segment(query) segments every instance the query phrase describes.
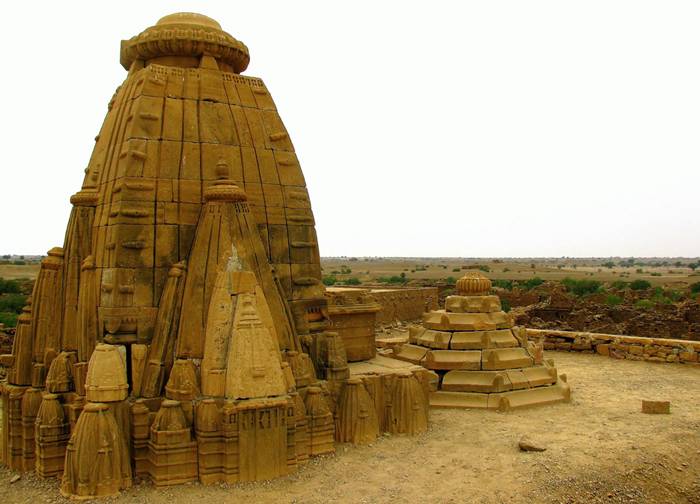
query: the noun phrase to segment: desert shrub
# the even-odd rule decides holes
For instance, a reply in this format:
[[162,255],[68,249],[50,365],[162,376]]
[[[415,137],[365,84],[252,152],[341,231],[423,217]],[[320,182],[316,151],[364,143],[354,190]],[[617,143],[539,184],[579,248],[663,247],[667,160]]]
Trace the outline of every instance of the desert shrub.
[[700,263],[690,263],[687,265],[691,270],[695,271],[699,266],[700,268]]
[[696,282],[690,285],[690,289],[691,293],[695,294],[700,293],[700,282]]
[[513,280],[496,279],[492,281],[492,285],[495,287],[504,288],[502,289],[510,290],[509,291],[513,289]]
[[615,263],[611,261],[609,261],[602,264],[602,266],[603,266],[610,269],[614,267],[615,265]]
[[682,299],[684,297],[683,296],[682,292],[675,290],[669,290],[665,292],[665,295],[674,302],[676,302]]
[[646,280],[639,279],[632,281],[629,286],[633,290],[646,290],[650,288],[651,286],[650,282]]
[[21,313],[22,308],[26,303],[27,296],[22,295],[12,293],[14,294],[8,294],[0,295],[0,312],[8,312]]
[[345,284],[350,285],[360,285],[361,283],[361,282],[358,278],[354,277],[352,277],[345,280]]
[[509,272],[510,270],[510,268],[506,267],[507,268],[503,268],[502,272]]
[[397,284],[404,283],[405,281],[405,277],[399,276],[393,275],[395,276],[385,277],[380,277],[376,280],[381,283]]
[[329,275],[328,276],[324,276],[322,279],[323,284],[327,286],[331,286],[337,283],[337,279],[335,276]]
[[529,279],[522,282],[519,282],[519,286],[527,290],[530,290],[544,283],[543,279],[539,277],[534,277]]
[[332,271],[331,272],[332,275],[337,275],[341,274],[341,271],[337,270],[334,270]]
[[502,299],[501,301],[501,305],[502,309],[504,312],[508,312],[511,310],[511,306],[510,302],[506,299]]
[[617,290],[625,290],[628,286],[628,282],[622,280],[618,280],[614,282],[612,282],[611,287]]
[[12,261],[12,265],[13,264],[16,266],[23,266],[27,264],[27,261]]
[[644,272],[645,271],[641,268],[637,268],[639,269],[636,269],[636,273],[640,274]]
[[661,273],[657,272],[652,272],[650,275],[654,277],[660,277],[661,275]]
[[0,323],[5,325],[7,327],[15,327],[17,322],[18,314],[16,313],[0,312]]
[[454,284],[456,284],[457,279],[455,277],[451,276],[450,276],[445,279],[445,282],[451,285]]
[[602,286],[600,282],[595,280],[589,280],[585,279],[579,280],[572,279],[567,277],[561,281],[567,291],[572,293],[579,297],[582,296],[595,293],[600,291]]
[[459,268],[454,268],[453,267],[452,272],[459,272],[462,270]]
[[479,264],[478,269],[484,272],[490,272],[491,270],[489,266],[485,265],[480,265]]
[[17,294],[21,292],[20,285],[18,281],[9,279],[0,278],[0,294],[11,293]]
[[615,306],[619,305],[623,303],[623,299],[616,295],[611,295],[613,294],[606,296],[605,303],[610,306]]
[[654,307],[654,302],[648,299],[641,299],[635,302],[635,307],[643,309],[650,309]]

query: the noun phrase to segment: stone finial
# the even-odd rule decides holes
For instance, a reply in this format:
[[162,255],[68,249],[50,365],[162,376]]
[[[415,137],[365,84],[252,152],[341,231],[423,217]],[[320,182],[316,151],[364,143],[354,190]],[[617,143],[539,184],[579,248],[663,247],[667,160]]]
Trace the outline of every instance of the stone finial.
[[490,280],[479,271],[469,271],[456,282],[456,289],[458,294],[466,296],[481,295],[487,294],[490,290],[492,285]]

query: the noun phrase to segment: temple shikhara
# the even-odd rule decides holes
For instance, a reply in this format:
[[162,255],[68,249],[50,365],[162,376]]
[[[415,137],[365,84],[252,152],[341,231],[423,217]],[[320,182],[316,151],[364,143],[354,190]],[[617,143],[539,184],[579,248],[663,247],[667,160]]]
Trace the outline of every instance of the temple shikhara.
[[[248,48],[223,30],[216,21],[195,13],[171,14],[121,45],[120,62],[129,74],[109,102],[104,124],[97,135],[81,189],[71,197],[72,209],[62,247],[52,248],[43,260],[30,302],[19,319],[12,354],[1,356],[9,375],[3,389],[2,459],[9,468],[60,478],[62,495],[83,498],[113,495],[132,484],[134,476],[146,477],[156,485],[251,481],[286,475],[313,456],[333,452],[336,442],[371,443],[381,432],[415,434],[427,429],[429,404],[480,402],[491,407],[492,398],[476,399],[474,392],[506,393],[493,405],[517,405],[518,389],[529,388],[560,400],[569,392],[555,370],[521,340],[492,298],[456,297],[448,301],[447,312],[431,312],[396,359],[374,354],[374,303],[336,298],[331,307],[322,283],[319,248],[309,196],[294,147],[263,80],[242,75],[249,63]],[[332,311],[343,321],[335,332],[329,317]]]

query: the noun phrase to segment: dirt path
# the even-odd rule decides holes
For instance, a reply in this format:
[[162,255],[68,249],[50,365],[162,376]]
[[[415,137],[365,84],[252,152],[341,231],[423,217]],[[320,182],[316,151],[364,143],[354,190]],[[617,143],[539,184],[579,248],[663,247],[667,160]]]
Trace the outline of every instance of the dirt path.
[[[409,502],[470,503],[498,503],[681,502],[700,503],[700,403],[697,392],[700,381],[700,367],[619,361],[595,355],[548,352],[562,372],[567,373],[573,390],[572,403],[508,413],[460,410],[432,410],[430,432],[415,438],[385,436],[369,447],[340,446],[335,456],[315,459],[289,477],[263,483],[228,486],[204,486],[196,484],[157,489],[149,483],[142,482],[114,501],[134,503],[236,502],[315,503],[331,502],[370,503]],[[0,502],[61,502],[55,481],[43,481],[26,474],[17,483],[8,484],[13,473],[5,469],[0,471]],[[641,415],[641,398],[672,400],[672,415]],[[541,453],[521,453],[516,446],[520,437],[526,434],[549,449]]]

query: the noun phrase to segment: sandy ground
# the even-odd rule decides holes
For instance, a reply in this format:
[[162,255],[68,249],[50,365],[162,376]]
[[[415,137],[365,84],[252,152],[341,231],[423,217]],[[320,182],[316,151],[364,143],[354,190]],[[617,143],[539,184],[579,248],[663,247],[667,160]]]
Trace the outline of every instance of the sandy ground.
[[[158,489],[143,481],[113,501],[126,503],[165,502],[385,503],[394,502],[482,503],[692,502],[700,504],[700,402],[697,395],[700,367],[614,360],[596,355],[548,352],[562,372],[567,373],[573,390],[572,403],[506,413],[469,410],[432,410],[430,431],[418,437],[385,436],[369,447],[340,446],[335,456],[314,459],[291,476],[267,482],[227,486],[205,486],[194,484]],[[17,483],[9,484],[14,473],[3,468],[0,472],[0,502],[61,502],[56,481],[44,481],[26,474]],[[672,415],[645,415],[640,412],[642,398],[672,400]],[[518,451],[518,440],[525,434],[548,448],[543,453],[526,453]]]

